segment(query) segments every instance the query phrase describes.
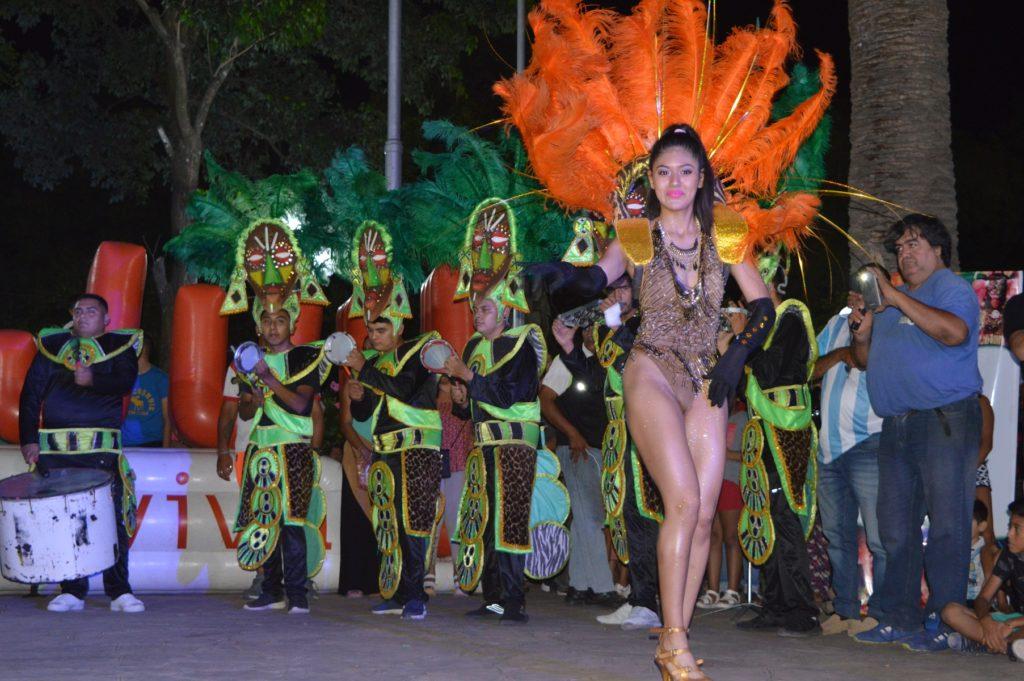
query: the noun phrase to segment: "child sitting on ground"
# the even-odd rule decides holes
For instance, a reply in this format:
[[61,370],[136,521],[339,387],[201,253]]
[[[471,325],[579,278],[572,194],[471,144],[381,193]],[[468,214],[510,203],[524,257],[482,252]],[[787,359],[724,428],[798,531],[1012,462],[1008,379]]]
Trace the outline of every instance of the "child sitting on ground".
[[[988,531],[991,526],[989,521],[987,504],[976,498],[974,504],[972,522],[972,545],[969,569],[966,602],[967,608],[972,608],[975,600],[979,595],[984,584],[992,572],[1000,551],[998,546],[987,541]],[[1004,604],[1006,599],[1001,599]]]
[[[1024,499],[1018,499],[1009,505],[1010,524],[1006,547],[999,554],[991,574],[985,581],[971,609],[959,603],[950,603],[942,611],[942,620],[961,635],[950,636],[950,646],[965,651],[974,648],[970,643],[980,644],[992,652],[1008,654],[1011,660],[1024,662]],[[1006,589],[1013,612],[1005,613],[993,609],[992,604],[1000,588]]]

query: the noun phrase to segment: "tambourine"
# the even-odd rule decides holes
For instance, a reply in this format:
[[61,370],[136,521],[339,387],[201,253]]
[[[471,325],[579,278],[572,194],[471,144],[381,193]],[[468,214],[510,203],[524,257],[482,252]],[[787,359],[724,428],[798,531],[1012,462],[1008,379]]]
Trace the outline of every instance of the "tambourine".
[[442,339],[435,339],[429,341],[422,346],[420,353],[420,359],[423,366],[433,373],[442,373],[445,368],[445,364],[448,359],[456,354],[454,348],[446,341]]
[[264,353],[257,343],[251,341],[247,341],[239,345],[235,350],[233,360],[234,365],[237,372],[243,374],[252,374],[257,364],[263,359]]
[[356,346],[356,342],[352,336],[344,332],[336,332],[328,336],[324,343],[324,353],[329,362],[337,366],[344,365],[348,357]]

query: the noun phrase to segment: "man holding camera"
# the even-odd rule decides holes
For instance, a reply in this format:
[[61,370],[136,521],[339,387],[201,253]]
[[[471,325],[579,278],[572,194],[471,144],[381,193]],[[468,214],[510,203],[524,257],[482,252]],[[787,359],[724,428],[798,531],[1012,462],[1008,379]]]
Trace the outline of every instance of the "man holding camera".
[[[947,603],[963,601],[966,589],[971,541],[971,518],[981,418],[978,398],[983,384],[977,364],[979,315],[977,299],[969,284],[949,270],[951,241],[948,231],[938,219],[914,213],[895,223],[888,231],[885,247],[895,254],[905,284],[895,288],[880,269],[875,268],[881,305],[868,310],[860,293],[849,294],[853,362],[860,368],[867,368],[869,401],[883,420],[879,452],[878,524],[886,555],[886,573],[879,601],[879,626],[855,636],[864,643],[901,643],[910,650],[933,651],[946,649],[948,632],[943,630],[938,614]],[[923,560],[928,579],[929,596],[922,628],[919,586]],[[921,525],[926,512],[930,520],[927,548],[922,550]]]

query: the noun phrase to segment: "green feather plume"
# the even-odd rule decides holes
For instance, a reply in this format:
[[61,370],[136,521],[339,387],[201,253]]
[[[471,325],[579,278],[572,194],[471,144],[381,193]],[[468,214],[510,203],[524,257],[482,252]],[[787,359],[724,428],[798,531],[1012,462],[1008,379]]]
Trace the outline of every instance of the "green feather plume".
[[192,224],[166,244],[165,251],[184,263],[189,273],[199,280],[228,287],[234,266],[235,248],[239,235],[254,219],[265,218],[279,219],[294,218],[300,226],[295,232],[299,245],[321,283],[325,283],[333,271],[337,240],[319,200],[319,182],[315,173],[307,168],[288,175],[274,175],[258,180],[250,180],[240,173],[229,171],[217,164],[210,152],[204,153],[209,187],[194,193],[187,208]]
[[517,135],[501,133],[494,143],[448,121],[427,121],[423,126],[424,139],[442,144],[444,152],[413,151],[412,156],[424,178],[395,192],[402,206],[402,232],[413,235],[416,247],[430,269],[442,264],[457,266],[470,215],[481,200],[492,197],[506,200],[515,212],[518,225],[518,249],[525,262],[546,261],[559,258],[573,236],[572,221],[553,201],[546,200],[541,186],[530,173],[524,148]]

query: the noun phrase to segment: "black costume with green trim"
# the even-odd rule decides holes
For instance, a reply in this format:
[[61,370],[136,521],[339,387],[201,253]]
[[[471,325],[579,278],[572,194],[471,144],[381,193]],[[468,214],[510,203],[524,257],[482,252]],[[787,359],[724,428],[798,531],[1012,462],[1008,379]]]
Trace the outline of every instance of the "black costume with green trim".
[[420,359],[420,351],[426,343],[440,337],[435,331],[398,346],[394,351],[383,354],[371,350],[364,353],[368,361],[358,373],[358,381],[367,387],[363,400],[352,401],[352,418],[362,421],[371,419],[373,430],[373,463],[369,469],[368,490],[373,507],[371,518],[381,556],[378,580],[381,594],[386,599],[393,598],[403,604],[413,600],[426,601],[428,597],[423,588],[424,575],[433,553],[432,541],[443,513],[444,499],[440,492],[442,423],[435,404],[437,377],[425,368]]
[[530,517],[540,431],[540,407],[538,391],[546,357],[546,348],[540,328],[531,324],[509,329],[492,341],[479,334],[470,337],[462,358],[475,375],[468,385],[468,407],[453,407],[453,413],[460,417],[473,419],[475,447],[466,461],[466,480],[460,504],[457,536],[460,547],[455,567],[456,584],[467,593],[473,591],[482,577],[485,602],[525,604],[523,583],[526,557],[531,551]]
[[[662,500],[655,484],[641,461],[626,424],[622,373],[636,334],[639,319],[635,316],[617,328],[610,328],[602,323],[594,327],[596,357],[606,370],[604,393],[608,422],[602,442],[601,487],[612,545],[620,561],[627,565],[632,588],[629,598],[630,605],[645,607],[657,613],[658,590],[656,549],[659,526],[664,517]],[[574,358],[562,356],[570,369]]]
[[[237,549],[238,564],[245,570],[253,571],[261,567],[277,570],[281,562],[276,555],[282,536],[285,542],[285,586],[291,598],[304,592],[305,578],[315,576],[322,567],[327,551],[319,528],[326,515],[325,496],[319,484],[321,468],[319,456],[310,445],[313,429],[312,404],[302,413],[295,413],[258,379],[241,375],[241,392],[262,391],[264,401],[254,415],[255,422],[245,454],[241,494],[233,531],[242,532]],[[321,342],[294,347],[283,353],[266,353],[264,360],[278,380],[292,391],[304,385],[319,390],[332,368],[324,354]]]
[[817,433],[811,417],[812,405],[808,384],[817,356],[817,346],[809,311],[802,302],[790,299],[776,307],[776,321],[762,349],[750,361],[746,394],[750,419],[743,432],[742,445],[741,486],[744,503],[739,522],[740,543],[746,557],[754,564],[762,566],[761,581],[766,613],[800,630],[817,615],[810,579],[805,541],[812,529],[816,510],[816,461]]
[[[138,356],[142,343],[142,331],[130,329],[109,332],[93,338],[80,338],[62,328],[49,328],[40,332],[37,338],[38,353],[29,368],[20,397],[19,416],[19,435],[21,444],[39,443],[41,464],[51,468],[88,468],[102,470],[112,475],[112,491],[118,528],[118,561],[103,573],[105,592],[113,599],[131,591],[128,579],[128,551],[131,537],[136,533],[134,474],[122,452],[121,431],[124,398],[130,394],[138,372]],[[62,591],[83,599],[88,592],[88,577],[62,583]],[[79,362],[92,370],[92,386],[80,386],[75,383],[74,369]]]

